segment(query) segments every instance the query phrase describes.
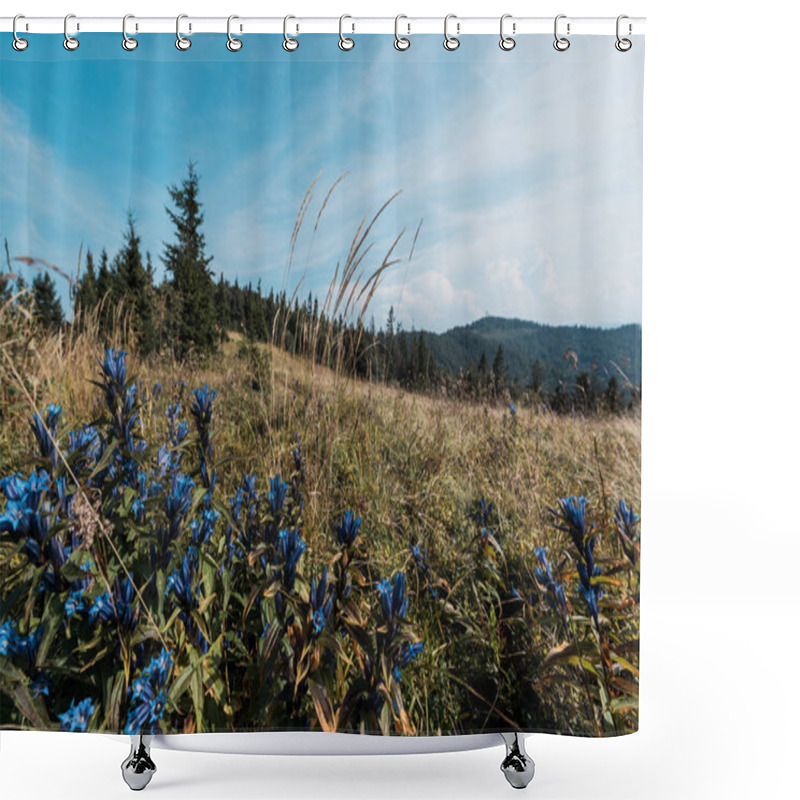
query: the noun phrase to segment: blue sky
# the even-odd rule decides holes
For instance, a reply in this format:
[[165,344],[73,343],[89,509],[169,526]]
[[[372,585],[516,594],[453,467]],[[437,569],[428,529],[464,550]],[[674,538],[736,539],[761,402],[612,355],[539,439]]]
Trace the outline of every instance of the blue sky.
[[[396,253],[403,261],[388,271],[369,308],[380,325],[392,304],[402,324],[439,331],[490,314],[547,322],[610,325],[641,321],[641,114],[643,41],[623,55],[614,50],[613,37],[577,36],[567,53],[556,53],[548,36],[521,37],[515,51],[501,52],[495,37],[465,36],[458,51],[445,52],[439,36],[417,36],[408,52],[398,53],[387,36],[357,36],[354,50],[342,54],[333,35],[305,35],[297,52],[285,54],[276,35],[251,36],[238,54],[226,51],[224,35],[197,35],[190,51],[177,52],[172,35],[146,35],[135,53],[123,51],[117,34],[87,34],[77,52],[65,52],[60,35],[32,35],[26,53],[15,53],[8,34],[0,35],[0,235],[8,239],[11,254],[36,256],[75,272],[80,248],[113,252],[119,247],[127,209],[132,208],[143,243],[156,264],[171,231],[165,211],[167,185],[181,180],[190,159],[196,162],[206,214],[206,239],[215,272],[291,292],[302,278],[301,293],[324,296],[337,263],[344,260],[358,223],[399,189],[401,193],[375,228],[367,268],[377,267],[393,239],[406,228]],[[317,175],[316,190],[287,273],[290,239],[300,202]],[[330,186],[345,171],[347,175],[336,187],[314,232],[318,213]],[[423,223],[412,259],[407,258],[420,219]]]

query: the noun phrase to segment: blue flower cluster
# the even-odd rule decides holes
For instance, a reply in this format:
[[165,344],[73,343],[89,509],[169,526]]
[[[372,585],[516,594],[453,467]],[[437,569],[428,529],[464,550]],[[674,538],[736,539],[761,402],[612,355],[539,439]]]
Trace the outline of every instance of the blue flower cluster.
[[540,547],[535,550],[539,565],[534,568],[534,573],[537,580],[545,589],[545,595],[548,603],[559,615],[563,623],[567,628],[567,607],[565,593],[563,584],[555,580],[552,572],[552,568],[547,556],[546,548]]
[[28,558],[31,563],[39,565],[44,563],[44,552],[50,529],[50,516],[51,506],[48,496],[50,485],[50,478],[44,470],[32,472],[29,479],[25,481],[18,473],[0,480],[0,489],[6,497],[5,509],[0,516],[0,533],[7,533],[15,543],[22,542],[22,551]]
[[407,666],[414,659],[423,652],[424,646],[422,642],[411,643],[404,641],[401,646],[399,658],[393,669],[392,675],[395,681],[400,682],[402,678],[401,670]]
[[199,562],[197,547],[189,547],[180,564],[170,575],[167,580],[165,592],[166,596],[172,595],[176,602],[184,612],[189,612],[198,605],[199,586],[195,584],[195,576]]
[[555,520],[555,527],[569,534],[578,556],[576,564],[580,580],[580,586],[590,614],[597,625],[599,618],[598,602],[602,597],[602,590],[592,580],[602,574],[602,570],[594,564],[594,554],[595,540],[594,525],[586,526],[586,507],[587,501],[585,497],[570,496],[558,500],[558,509],[549,509]]
[[615,518],[617,529],[626,557],[635,565],[638,559],[638,550],[636,544],[639,539],[639,533],[637,529],[640,517],[634,512],[632,507],[628,507],[624,500],[620,500],[615,512]]
[[405,593],[406,581],[405,573],[399,572],[391,581],[385,578],[380,581],[377,588],[385,621],[391,625],[395,625],[399,619],[405,618],[408,607],[408,598]]
[[106,592],[96,597],[92,606],[89,611],[89,619],[93,623],[98,619],[108,623],[117,623],[123,631],[131,633],[136,629],[139,619],[139,608],[135,603],[136,596],[133,584],[128,576],[122,578],[116,577],[111,592]]
[[69,709],[58,716],[61,722],[61,730],[71,732],[86,732],[89,720],[96,710],[92,699],[88,697],[78,703],[73,699]]
[[351,547],[354,543],[358,535],[361,523],[361,518],[356,515],[354,511],[346,509],[340,521],[337,526],[336,533],[339,544],[345,547]]
[[299,561],[307,546],[296,529],[281,529],[278,534],[278,556],[282,563],[281,574],[283,587],[288,591],[293,591],[295,583]]
[[124,733],[133,734],[147,732],[154,734],[161,734],[161,721],[166,710],[168,700],[167,685],[173,661],[172,653],[163,648],[160,654],[152,658],[148,666],[144,668],[140,677],[135,680],[129,693],[129,707]]
[[438,599],[438,589],[433,585],[434,577],[431,568],[428,562],[427,553],[422,550],[419,544],[410,543],[410,551],[416,567],[419,573],[425,582],[426,588],[431,594],[434,599]]
[[35,663],[37,653],[43,634],[43,629],[41,625],[26,635],[19,632],[14,620],[8,618],[0,627],[0,654],[9,658],[21,657],[29,666]]
[[319,580],[312,578],[310,586],[309,598],[312,614],[312,620],[313,632],[318,635],[326,625],[330,615],[334,597],[334,587],[328,585],[328,572],[327,567],[325,567]]
[[213,490],[216,476],[211,472],[211,463],[213,459],[213,445],[211,433],[211,428],[213,417],[213,403],[218,393],[206,383],[203,387],[193,390],[194,400],[190,410],[195,422],[198,438],[197,448],[203,485],[209,491]]
[[62,410],[60,406],[49,404],[46,409],[44,420],[38,413],[34,414],[31,425],[34,434],[42,457],[50,461],[52,470],[56,469],[58,458],[57,440],[59,423]]
[[[222,657],[204,659],[203,669],[217,679],[217,670],[229,670],[237,692],[254,690],[252,665],[241,657],[260,636],[280,645],[279,677],[300,699],[279,696],[291,718],[313,724],[302,696],[317,670],[338,669],[339,646],[350,639],[364,649],[363,660],[346,668],[361,673],[346,680],[366,680],[371,703],[380,708],[390,691],[393,716],[399,717],[401,672],[424,651],[405,621],[409,605],[405,571],[375,583],[358,545],[363,519],[348,507],[335,524],[336,552],[329,563],[311,576],[301,566],[307,549],[302,518],[306,465],[299,436],[292,442],[292,474],[274,474],[259,492],[255,475],[246,473],[230,498],[215,497],[213,420],[217,393],[207,384],[190,394],[180,385],[166,411],[165,439],[150,448],[144,438],[143,413],[162,389],[148,391],[130,379],[125,352],[108,348],[98,363],[105,410],[103,420],[65,432],[62,408],[52,405],[31,420],[38,465],[27,479],[18,473],[0,480],[0,533],[14,548],[23,578],[13,577],[27,591],[8,596],[0,629],[0,659],[13,659],[15,669],[24,672],[31,694],[66,731],[86,731],[120,718],[127,734],[179,729],[188,712],[184,688],[170,695],[176,662],[184,669],[195,660],[194,645],[207,656],[212,642],[221,642]],[[108,688],[94,697],[75,696],[76,676],[85,670],[87,685]],[[165,621],[165,647],[147,663],[155,627]],[[412,545],[412,553],[435,597],[425,553]],[[263,589],[241,615],[235,604],[257,584]],[[29,718],[31,712],[20,704],[12,709],[11,722]],[[118,690],[123,678],[132,680],[127,696]],[[9,615],[24,608],[26,622]],[[251,607],[261,611],[257,623],[249,616]],[[236,724],[252,723],[243,715]]]

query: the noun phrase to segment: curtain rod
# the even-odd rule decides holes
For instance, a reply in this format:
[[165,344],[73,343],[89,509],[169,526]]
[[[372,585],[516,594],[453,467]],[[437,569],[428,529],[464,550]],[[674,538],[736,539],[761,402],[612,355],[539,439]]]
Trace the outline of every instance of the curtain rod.
[[[570,34],[614,35],[616,31],[616,17],[564,17],[560,21],[560,30],[565,31],[568,23]],[[494,17],[451,17],[449,29],[453,35],[499,34],[500,19],[500,15]],[[83,33],[122,32],[122,17],[84,17],[76,15],[69,18],[69,33],[74,36]],[[284,17],[241,17],[234,19],[231,30],[237,34],[282,34],[284,30]],[[395,34],[395,17],[354,17],[346,17],[343,27],[345,33]],[[505,31],[510,35],[554,33],[554,17],[508,17],[505,23]],[[306,33],[339,33],[340,25],[339,17],[309,17],[299,16],[291,19],[288,30],[291,35]],[[176,17],[132,17],[128,21],[126,30],[129,36],[145,33],[176,33]],[[17,23],[17,34],[64,33],[65,17],[20,17]],[[202,17],[187,15],[181,22],[181,35],[196,33],[226,33],[228,24],[228,17]],[[409,17],[400,18],[399,29],[401,35],[426,34],[442,34],[444,30],[444,17]],[[631,17],[624,20],[624,35],[644,34],[645,17]],[[0,32],[12,32],[13,17],[0,17]]]

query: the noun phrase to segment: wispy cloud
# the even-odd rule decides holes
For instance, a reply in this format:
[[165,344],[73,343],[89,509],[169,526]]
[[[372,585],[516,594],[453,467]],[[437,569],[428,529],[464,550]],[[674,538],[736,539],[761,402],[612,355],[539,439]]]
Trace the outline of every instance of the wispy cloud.
[[[412,60],[378,56],[380,42],[365,37],[355,58],[322,57],[322,44],[306,41],[300,58],[224,62],[172,60],[140,61],[132,74],[110,45],[107,60],[69,62],[80,72],[70,86],[72,105],[83,109],[83,115],[47,115],[14,78],[19,65],[9,59],[0,75],[2,230],[16,250],[72,265],[81,242],[113,250],[119,243],[126,208],[134,208],[144,246],[157,256],[172,233],[164,210],[167,184],[181,180],[188,159],[197,160],[206,215],[206,236],[214,267],[231,279],[290,289],[302,273],[305,288],[323,296],[338,261],[343,260],[358,222],[398,190],[403,190],[373,231],[375,267],[399,231],[407,230],[398,252],[407,254],[418,223],[424,221],[413,260],[388,271],[371,308],[381,322],[391,305],[404,324],[440,330],[488,313],[554,322],[613,324],[641,319],[641,67],[632,60],[610,59],[591,36],[582,43],[582,58],[502,58],[500,53],[462,60],[419,40]],[[295,215],[310,182],[322,172],[297,248],[293,273],[286,278],[286,261]],[[315,229],[316,215],[333,180],[347,171]],[[24,67],[42,73],[26,86],[52,79],[53,70],[35,63]],[[87,142],[80,140],[83,129],[94,131]]]

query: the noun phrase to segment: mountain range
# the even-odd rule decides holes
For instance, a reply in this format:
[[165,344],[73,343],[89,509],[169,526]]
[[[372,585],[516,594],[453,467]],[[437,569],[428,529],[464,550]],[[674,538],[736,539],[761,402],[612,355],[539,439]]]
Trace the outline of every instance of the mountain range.
[[490,370],[498,348],[502,345],[508,381],[518,380],[523,387],[529,384],[534,364],[538,358],[543,387],[549,391],[561,380],[572,381],[579,372],[594,373],[603,384],[613,374],[624,385],[622,373],[634,386],[641,386],[642,327],[638,324],[628,324],[612,328],[580,326],[553,326],[524,320],[487,316],[470,324],[453,328],[443,333],[425,333],[425,340],[437,363],[455,373],[467,369],[471,363],[477,367],[483,354]]

